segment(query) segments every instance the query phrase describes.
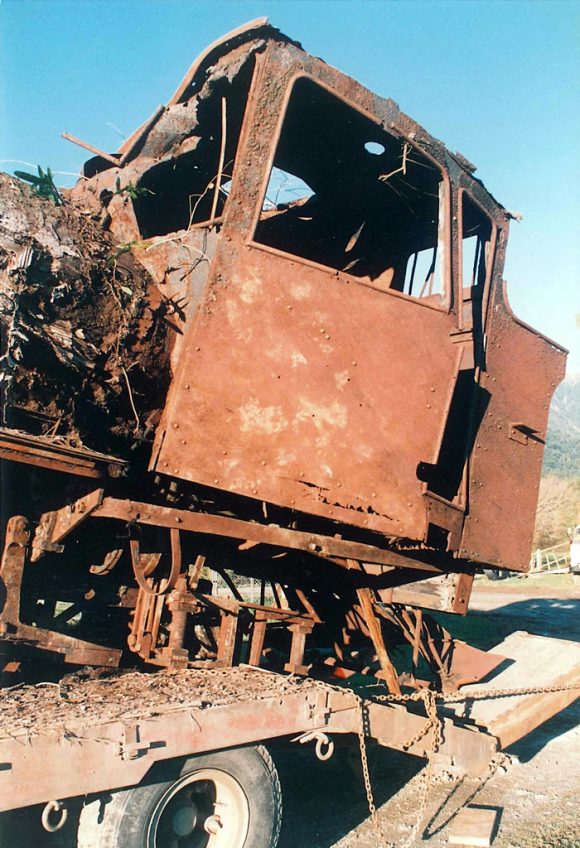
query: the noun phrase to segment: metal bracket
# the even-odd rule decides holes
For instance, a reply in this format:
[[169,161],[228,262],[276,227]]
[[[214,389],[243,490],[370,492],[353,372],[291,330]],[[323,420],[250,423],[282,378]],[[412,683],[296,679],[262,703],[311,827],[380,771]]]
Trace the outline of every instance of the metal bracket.
[[423,494],[426,504],[427,520],[432,523],[449,531],[449,548],[453,550],[458,549],[461,539],[465,516],[463,507],[453,503],[437,495],[434,492],[426,491]]
[[510,422],[509,425],[509,433],[508,431],[509,438],[521,444],[528,445],[530,428],[523,424],[518,422],[516,423]]
[[307,700],[305,704],[307,720],[317,727],[327,725],[332,712],[331,708],[328,702],[328,696],[325,692],[315,693],[313,701]]
[[147,752],[152,747],[151,743],[142,741],[140,737],[140,730],[138,725],[125,726],[122,740],[119,744],[119,754],[123,760],[133,760],[138,758]]
[[91,515],[102,503],[104,491],[103,489],[96,489],[72,503],[56,511],[44,513],[41,517],[32,543],[31,562],[37,562],[45,552],[63,553],[64,545],[59,544],[68,534]]

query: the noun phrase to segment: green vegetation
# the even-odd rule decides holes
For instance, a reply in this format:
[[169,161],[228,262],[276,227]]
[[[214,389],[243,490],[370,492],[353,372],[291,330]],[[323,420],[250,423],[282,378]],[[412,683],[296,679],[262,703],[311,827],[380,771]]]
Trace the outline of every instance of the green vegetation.
[[580,521],[580,476],[574,478],[560,477],[553,474],[541,478],[537,510],[533,547],[544,549],[567,541],[567,529],[573,526]]
[[54,182],[52,172],[48,166],[45,172],[38,164],[38,175],[34,175],[27,172],[19,171],[14,171],[15,176],[22,180],[31,183],[34,192],[41,197],[52,200],[58,207],[65,204]]
[[543,471],[544,475],[552,475],[568,478],[580,478],[580,379],[576,377],[562,383],[555,392],[550,412]]
[[115,190],[112,195],[123,195],[125,194],[134,200],[141,196],[150,195],[154,195],[154,192],[147,188],[136,186],[130,181],[125,186],[121,187],[120,178],[118,176],[115,184]]
[[468,616],[459,616],[443,613],[434,613],[433,617],[452,634],[453,638],[463,641],[472,646],[485,651],[489,650],[499,644],[516,629],[513,619],[508,616],[496,616],[489,612],[470,609]]
[[490,580],[485,577],[477,577],[477,586],[487,590],[492,589],[499,592],[506,589],[518,589],[523,593],[531,590],[560,589],[565,590],[576,589],[577,585],[574,575],[570,574],[550,574],[548,572],[529,577],[525,576],[515,576],[498,581]]
[[136,240],[128,242],[121,242],[117,244],[114,250],[109,257],[107,261],[108,266],[113,268],[117,265],[117,260],[123,255],[131,252],[133,248],[145,246],[147,242]]
[[542,478],[540,488],[533,545],[534,549],[550,547],[567,541],[567,528],[576,525],[580,520],[580,378],[564,381],[555,392],[550,411]]

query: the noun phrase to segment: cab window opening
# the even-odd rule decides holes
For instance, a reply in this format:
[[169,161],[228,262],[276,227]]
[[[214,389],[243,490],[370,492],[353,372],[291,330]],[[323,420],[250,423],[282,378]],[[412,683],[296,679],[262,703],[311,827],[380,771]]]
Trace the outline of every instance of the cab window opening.
[[492,227],[491,221],[464,191],[462,197],[462,285],[464,289],[476,288],[482,291],[486,280],[488,267]]
[[408,142],[388,132],[335,95],[308,78],[299,78],[293,85],[274,157],[273,165],[254,236],[256,242],[349,274],[380,289],[397,291],[415,298],[428,298],[441,302],[444,291],[441,263],[440,222],[444,184],[442,172],[436,165]]

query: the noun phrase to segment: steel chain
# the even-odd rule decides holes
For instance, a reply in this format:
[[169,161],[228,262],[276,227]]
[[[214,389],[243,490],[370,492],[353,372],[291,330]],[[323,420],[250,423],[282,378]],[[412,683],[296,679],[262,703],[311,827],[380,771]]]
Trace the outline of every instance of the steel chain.
[[[377,702],[407,703],[414,701],[423,701],[427,715],[425,725],[401,748],[406,751],[433,729],[432,740],[427,756],[427,765],[422,773],[420,781],[421,800],[415,822],[404,842],[399,848],[409,848],[414,840],[423,821],[432,780],[434,760],[442,739],[442,721],[437,711],[437,703],[456,703],[469,700],[479,700],[535,694],[554,693],[580,689],[580,683],[555,686],[510,688],[491,690],[478,690],[468,693],[441,693],[428,689],[423,689],[407,694],[390,694],[373,696],[372,701]],[[365,722],[365,700],[354,692],[350,691],[358,710],[358,735],[361,763],[369,812],[381,848],[397,848],[385,835],[383,825],[375,804],[368,763]],[[500,751],[490,761],[486,775],[481,779],[484,783],[493,775],[505,757]]]
[[385,848],[397,848],[392,843],[387,840],[384,829],[374,802],[374,798],[368,763],[365,723],[365,701],[353,692],[352,693],[357,702],[359,723],[358,724],[358,735],[361,763],[369,812],[371,817],[371,821],[375,829],[379,842]]

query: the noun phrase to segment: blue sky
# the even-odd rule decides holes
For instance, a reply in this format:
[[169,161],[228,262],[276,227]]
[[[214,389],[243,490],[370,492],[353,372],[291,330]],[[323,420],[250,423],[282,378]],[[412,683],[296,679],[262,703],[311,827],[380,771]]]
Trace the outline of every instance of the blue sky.
[[[354,77],[379,94],[391,97],[427,130],[478,165],[477,175],[507,208],[524,214],[524,222],[512,224],[506,271],[511,303],[520,318],[570,348],[569,374],[580,371],[580,2],[561,0],[429,0],[292,0],[211,2],[193,0],[0,0],[0,169],[10,171],[24,166],[10,160],[51,166],[53,171],[77,173],[87,154],[59,137],[63,129],[105,150],[113,150],[174,91],[193,59],[207,44],[243,22],[263,15],[310,51]],[[71,176],[59,177],[67,185]]]

